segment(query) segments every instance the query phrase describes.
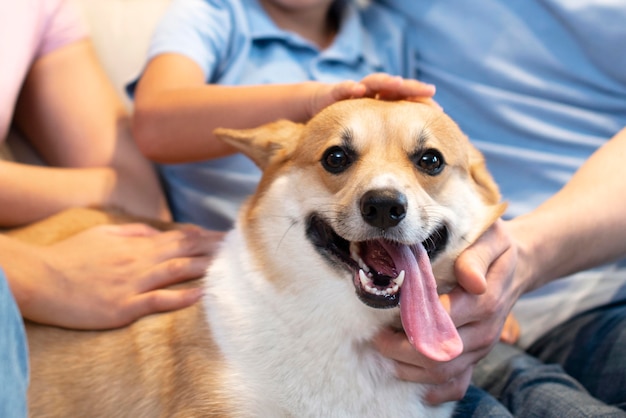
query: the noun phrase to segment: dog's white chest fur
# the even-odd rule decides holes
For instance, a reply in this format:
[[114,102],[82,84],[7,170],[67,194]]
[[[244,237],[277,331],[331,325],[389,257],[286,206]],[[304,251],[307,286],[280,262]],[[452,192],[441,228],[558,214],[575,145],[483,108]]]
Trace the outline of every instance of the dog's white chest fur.
[[[227,236],[225,247],[210,269],[205,302],[207,315],[216,341],[226,359],[225,393],[232,395],[240,416],[278,417],[282,416],[305,417],[354,417],[411,416],[448,417],[453,405],[444,405],[435,409],[426,406],[420,401],[424,391],[420,385],[399,380],[393,374],[393,364],[374,350],[367,341],[393,313],[368,308],[355,297],[344,297],[355,293],[350,280],[320,280],[319,275],[338,275],[321,261],[318,266],[305,265],[294,280],[298,285],[282,289],[261,274],[248,253],[245,241],[237,230]],[[302,241],[302,258],[317,259],[313,249],[306,249],[307,243]],[[286,269],[285,274],[297,273]],[[297,266],[299,260],[290,260]]]

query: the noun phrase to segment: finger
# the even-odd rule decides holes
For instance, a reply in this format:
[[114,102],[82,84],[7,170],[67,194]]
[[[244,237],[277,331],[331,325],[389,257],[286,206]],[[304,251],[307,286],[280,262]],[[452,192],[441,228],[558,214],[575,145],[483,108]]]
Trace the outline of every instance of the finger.
[[413,101],[419,101],[433,105],[435,103],[431,98],[435,93],[435,86],[414,80],[400,79],[400,83],[394,82],[387,86],[381,86],[379,94],[379,98],[385,100],[411,99]]
[[361,80],[361,83],[366,86],[369,90],[374,91],[379,91],[386,88],[391,87],[397,87],[402,83],[402,78],[398,76],[393,76],[389,74],[383,73],[374,73],[368,75]]
[[365,77],[361,82],[368,87],[368,97],[377,97],[384,100],[395,100],[411,98],[415,100],[418,98],[429,98],[433,96],[436,90],[434,85],[424,83],[419,81],[381,73],[376,73]]
[[400,77],[381,73],[375,73],[364,78],[361,82],[366,88],[365,96],[385,100],[396,100],[407,96],[400,92],[404,80]]
[[431,405],[438,405],[445,402],[462,400],[470,384],[473,367],[469,367],[469,368],[456,377],[443,384],[432,386],[426,392],[424,400]]
[[153,247],[157,249],[157,253],[156,263],[174,258],[212,255],[220,245],[224,235],[223,232],[211,231],[201,228],[188,228],[190,227],[163,232],[154,238]]
[[428,368],[426,368],[407,363],[395,362],[395,369],[396,377],[402,380],[431,385],[438,385],[446,383],[462,374],[465,370],[473,364],[469,361],[456,361],[456,359],[450,362],[440,363]]
[[483,310],[479,308],[483,305],[479,302],[479,296],[467,292],[463,289],[459,287],[455,287],[452,291],[445,295],[441,295],[440,298],[445,309],[447,310],[455,325],[459,329],[468,324],[470,324],[483,318]]
[[140,223],[128,223],[130,224],[112,225],[105,225],[101,227],[105,229],[110,233],[119,236],[132,237],[146,237],[158,235],[160,231],[146,224]]
[[355,98],[359,98],[364,97],[367,91],[367,87],[360,83],[354,81],[348,80],[336,84],[331,93],[333,102]]
[[383,356],[401,363],[409,364],[420,367],[431,367],[437,363],[423,356],[416,351],[410,343],[405,333],[400,331],[395,331],[389,328],[383,328],[373,339],[373,344],[375,349],[380,352]]
[[485,276],[487,269],[481,259],[476,260],[476,252],[471,248],[469,248],[460,254],[454,264],[455,275],[457,278],[458,283],[465,291],[475,294],[483,294],[487,289],[487,284]]
[[498,341],[500,336],[501,328],[498,321],[493,322],[489,321],[479,321],[464,326],[458,329],[459,334],[463,340],[465,350],[457,366],[462,369],[479,361],[489,352]]
[[481,348],[480,350],[464,353],[455,359],[447,362],[435,362],[425,367],[419,365],[423,357],[413,350],[413,357],[410,355],[401,355],[396,357],[404,357],[409,359],[409,362],[403,362],[394,360],[395,370],[395,376],[402,380],[425,384],[438,385],[444,384],[462,375],[470,367],[471,367],[489,351]]
[[130,323],[138,319],[151,314],[178,310],[192,305],[200,300],[203,295],[203,287],[192,287],[194,288],[174,289],[160,289],[138,295],[131,302],[124,310],[124,318],[127,322],[126,324]]
[[[478,294],[483,293],[486,288],[486,280],[485,276],[490,269],[492,264],[497,265],[497,269],[491,269],[491,271],[496,271],[496,275],[504,277],[507,270],[513,264],[507,261],[511,257],[510,252],[511,244],[510,240],[504,231],[502,220],[498,220],[471,245],[459,255],[454,266],[456,276],[460,285],[468,291]],[[505,253],[510,256],[504,257]]]
[[500,307],[492,308],[490,307],[474,311],[469,307],[453,307],[453,313],[451,316],[456,325],[458,322],[457,330],[464,344],[464,353],[474,352],[478,350],[488,350],[499,338],[508,311],[501,311]]
[[165,261],[155,266],[143,280],[139,283],[138,292],[142,293],[170,286],[203,277],[206,273],[208,267],[212,261],[212,257],[206,256],[200,256],[198,257],[174,258]]

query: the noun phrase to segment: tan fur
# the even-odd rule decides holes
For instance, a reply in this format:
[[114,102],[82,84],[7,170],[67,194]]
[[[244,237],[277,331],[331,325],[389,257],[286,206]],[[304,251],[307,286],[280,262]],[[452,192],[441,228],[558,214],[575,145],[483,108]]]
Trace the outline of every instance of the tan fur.
[[[31,367],[29,394],[29,412],[31,417],[206,417],[227,417],[232,408],[228,395],[221,393],[219,385],[222,361],[222,357],[212,341],[210,329],[204,318],[203,305],[198,304],[173,313],[151,315],[121,329],[106,331],[77,331],[45,326],[26,321]],[[171,229],[177,226],[159,221],[133,217],[116,210],[103,211],[94,209],[75,208],[62,212],[36,224],[10,231],[9,235],[32,244],[49,245],[96,225],[144,222],[160,229]],[[207,388],[199,392],[198,387]]]
[[[282,121],[247,131],[217,130],[218,136],[236,146],[253,159],[265,172],[257,192],[241,211],[240,220],[249,247],[255,252],[257,265],[280,287],[284,285],[281,264],[275,262],[277,251],[264,245],[264,230],[258,224],[265,210],[263,195],[282,172],[295,170],[310,178],[315,185],[335,195],[338,205],[349,205],[360,192],[360,187],[376,175],[381,164],[394,165],[394,174],[410,187],[419,187],[429,195],[444,201],[454,201],[445,186],[451,176],[461,177],[465,186],[475,188],[489,208],[488,213],[465,239],[465,247],[503,212],[496,186],[486,170],[482,158],[452,121],[437,111],[422,105],[356,100],[352,103],[329,109],[306,125]],[[100,332],[73,331],[27,323],[32,375],[29,393],[31,417],[228,417],[236,409],[237,401],[220,384],[230,376],[225,376],[224,358],[212,338],[210,325],[206,323],[203,304],[172,313],[152,315],[122,329]],[[120,215],[87,210],[73,210],[27,228],[12,233],[15,237],[39,244],[46,245],[95,224],[127,222],[128,218]],[[348,131],[353,135],[354,145],[362,157],[348,177],[328,175],[320,166],[321,153],[330,145],[340,143]],[[406,157],[415,150],[417,142],[420,146],[445,148],[449,168],[441,176],[429,177],[420,172]],[[439,264],[439,274],[446,275],[445,282],[452,284],[451,265],[461,247]],[[401,121],[407,117],[425,121],[418,130],[408,130]]]

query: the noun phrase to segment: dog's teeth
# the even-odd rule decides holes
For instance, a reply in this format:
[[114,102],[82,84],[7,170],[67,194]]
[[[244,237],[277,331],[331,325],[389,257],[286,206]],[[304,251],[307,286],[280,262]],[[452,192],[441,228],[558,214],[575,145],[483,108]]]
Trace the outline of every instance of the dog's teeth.
[[370,281],[363,269],[360,269],[359,272],[359,278],[362,285],[365,289],[369,291],[368,287],[370,287],[368,285]]
[[369,273],[370,269],[369,268],[361,258],[359,252],[359,247],[357,243],[351,242],[350,245],[350,254],[351,258],[357,262],[358,266],[366,272]]
[[383,289],[370,285],[371,281],[371,276],[362,269],[360,269],[358,275],[359,273],[359,279],[364,290],[369,293],[375,295],[379,296],[390,295],[397,293],[404,280],[405,274],[405,270],[401,271],[397,278],[393,279],[390,284],[390,286]]
[[357,244],[353,242],[351,242],[349,248],[350,252],[350,256],[355,260],[359,260],[360,258],[359,252],[359,248]]
[[393,281],[397,286],[398,288],[401,286],[402,286],[405,276],[405,272],[403,269],[400,273]]

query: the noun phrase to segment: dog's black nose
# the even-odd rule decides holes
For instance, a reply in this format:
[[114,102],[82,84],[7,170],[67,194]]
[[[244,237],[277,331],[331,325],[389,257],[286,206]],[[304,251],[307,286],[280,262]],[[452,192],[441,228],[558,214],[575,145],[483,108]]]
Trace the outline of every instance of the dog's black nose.
[[407,200],[405,195],[393,189],[380,189],[378,190],[371,190],[364,194],[360,201],[360,209],[363,219],[369,224],[377,228],[386,229],[395,226],[406,217],[407,204]]

